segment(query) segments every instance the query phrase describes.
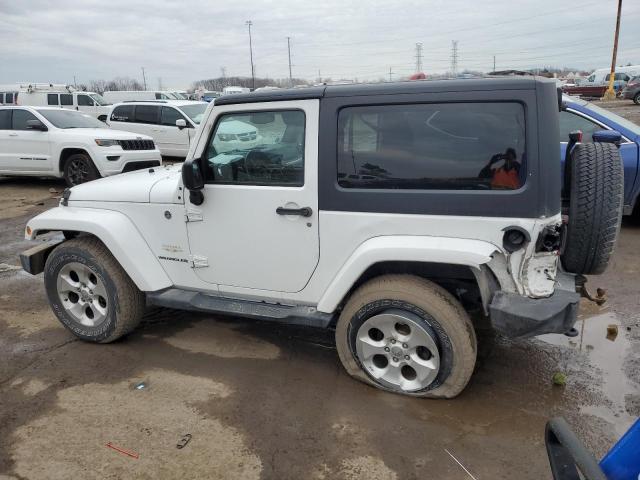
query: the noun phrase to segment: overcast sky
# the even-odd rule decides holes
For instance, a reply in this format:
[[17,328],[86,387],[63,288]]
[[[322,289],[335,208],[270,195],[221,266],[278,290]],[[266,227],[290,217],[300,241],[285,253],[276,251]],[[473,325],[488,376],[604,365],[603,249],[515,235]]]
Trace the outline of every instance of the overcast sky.
[[[141,66],[146,68],[148,85],[157,89],[159,76],[165,87],[188,88],[194,80],[219,76],[223,66],[228,76],[250,76],[248,33],[245,21],[251,19],[256,76],[288,77],[286,36],[291,37],[293,76],[314,80],[320,70],[322,77],[368,79],[387,78],[398,78],[415,72],[415,43],[423,42],[423,69],[427,74],[445,72],[450,69],[451,40],[458,40],[458,68],[491,71],[495,54],[497,69],[561,66],[588,69],[607,67],[610,63],[617,2],[613,0],[586,0],[562,2],[555,0],[521,0],[467,1],[411,0],[350,2],[343,0],[302,1],[286,0],[221,1],[181,0],[0,0],[0,83],[29,82],[73,83],[74,74],[78,83],[121,76],[142,79]],[[640,0],[624,0],[617,64],[640,63]]]

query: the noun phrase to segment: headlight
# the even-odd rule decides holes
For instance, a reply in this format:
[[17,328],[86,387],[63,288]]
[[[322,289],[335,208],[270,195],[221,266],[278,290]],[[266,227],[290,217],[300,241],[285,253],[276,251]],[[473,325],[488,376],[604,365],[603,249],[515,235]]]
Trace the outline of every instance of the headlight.
[[107,147],[119,145],[119,141],[118,140],[108,139],[95,139],[95,141],[98,146]]
[[236,134],[218,134],[218,138],[222,141],[232,141],[237,139],[237,138]]

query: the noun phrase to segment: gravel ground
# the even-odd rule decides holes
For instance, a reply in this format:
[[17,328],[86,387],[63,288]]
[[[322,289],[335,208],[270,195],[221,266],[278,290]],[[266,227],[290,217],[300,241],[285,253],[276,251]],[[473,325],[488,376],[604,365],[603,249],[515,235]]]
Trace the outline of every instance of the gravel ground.
[[[489,335],[481,338],[478,366],[469,386],[457,399],[445,401],[407,398],[381,392],[348,378],[340,366],[330,332],[245,321],[241,319],[159,309],[148,312],[141,328],[123,340],[106,346],[79,342],[56,321],[48,306],[40,276],[32,277],[17,267],[17,254],[30,246],[21,237],[28,218],[55,205],[63,185],[56,181],[33,179],[0,179],[3,202],[0,208],[0,479],[111,478],[366,479],[469,478],[453,457],[479,479],[550,479],[543,439],[545,421],[555,415],[564,415],[589,447],[600,456],[640,413],[640,296],[638,290],[640,224],[625,220],[617,250],[607,273],[591,280],[591,285],[606,288],[610,299],[604,307],[584,304],[579,337],[546,336],[526,341],[510,341]],[[640,108],[626,101],[605,106],[637,121]],[[553,387],[551,377],[559,371],[568,375],[566,387]],[[613,341],[606,338],[606,326],[617,325],[619,334]],[[107,447],[108,442],[138,455],[136,459]],[[175,447],[186,433],[192,438],[183,450]]]

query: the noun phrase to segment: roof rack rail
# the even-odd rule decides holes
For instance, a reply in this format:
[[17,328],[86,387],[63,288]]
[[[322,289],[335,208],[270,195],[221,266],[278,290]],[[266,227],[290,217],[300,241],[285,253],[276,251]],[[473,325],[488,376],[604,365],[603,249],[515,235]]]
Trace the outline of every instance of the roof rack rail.
[[40,90],[43,91],[57,91],[55,92],[64,91],[70,93],[77,91],[73,86],[64,84],[42,83],[37,83],[28,83],[18,85],[20,89],[26,89],[29,93]]
[[141,99],[143,100],[127,100],[120,102],[123,103],[139,102],[154,103],[167,103],[167,100],[147,100]]

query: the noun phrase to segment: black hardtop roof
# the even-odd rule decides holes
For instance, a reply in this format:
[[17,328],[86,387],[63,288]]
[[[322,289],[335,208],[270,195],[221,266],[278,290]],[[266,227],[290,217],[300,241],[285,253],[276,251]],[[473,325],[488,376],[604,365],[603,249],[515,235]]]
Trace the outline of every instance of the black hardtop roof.
[[503,77],[444,80],[430,80],[364,84],[331,85],[275,90],[269,90],[240,94],[228,94],[215,99],[215,105],[224,105],[263,102],[295,100],[317,99],[327,97],[361,96],[380,95],[409,94],[465,91],[500,90],[527,90],[534,89],[537,82],[544,83],[556,82],[554,80],[541,77],[521,77],[509,76]]

